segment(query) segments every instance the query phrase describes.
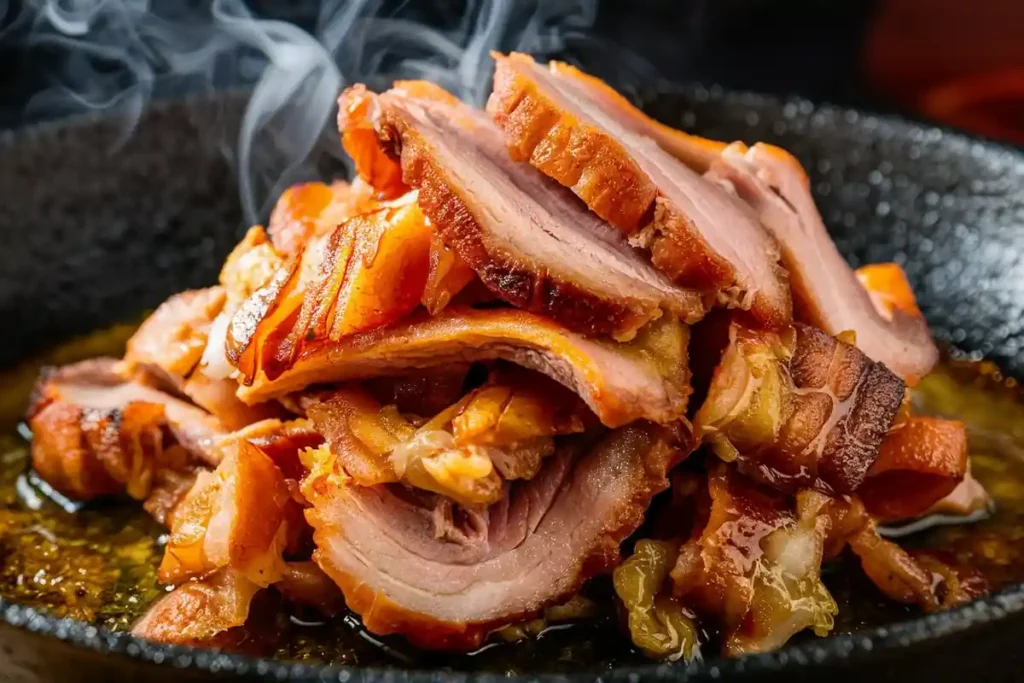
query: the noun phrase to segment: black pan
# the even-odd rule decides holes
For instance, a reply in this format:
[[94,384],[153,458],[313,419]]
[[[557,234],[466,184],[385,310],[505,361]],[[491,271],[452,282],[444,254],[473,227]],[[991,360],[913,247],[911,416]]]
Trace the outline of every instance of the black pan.
[[[145,113],[134,136],[114,152],[122,121],[102,116],[52,124],[0,137],[0,367],[65,337],[129,318],[178,290],[212,283],[222,260],[243,229],[233,171],[221,154],[213,128],[234,128],[244,99],[238,94],[156,104]],[[927,126],[848,110],[700,88],[664,88],[643,97],[644,108],[665,122],[720,139],[775,142],[793,151],[807,167],[819,206],[841,249],[853,264],[894,259],[905,266],[936,337],[951,350],[991,358],[1013,377],[1024,378],[1024,153]],[[540,677],[549,681],[602,678],[607,680],[736,681],[1019,681],[1024,672],[1024,586],[1017,586],[959,609],[733,661],[715,660],[689,666],[648,666]],[[178,647],[151,645],[124,634],[106,633],[79,622],[54,619],[0,600],[0,681],[104,680],[188,681],[237,676],[292,681],[491,681],[496,675],[393,669],[321,668]]]

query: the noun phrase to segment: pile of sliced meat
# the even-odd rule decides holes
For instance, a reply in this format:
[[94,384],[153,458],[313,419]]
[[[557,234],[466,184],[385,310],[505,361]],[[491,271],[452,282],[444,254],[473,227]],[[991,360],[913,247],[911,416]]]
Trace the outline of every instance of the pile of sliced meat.
[[[122,360],[93,360],[43,374],[28,413],[34,469],[58,491],[80,500],[126,493],[169,528],[160,580],[175,587],[134,628],[150,639],[189,644],[228,645],[264,589],[330,614],[348,608],[375,634],[400,634],[424,648],[475,649],[496,631],[539,616],[570,616],[594,576],[611,575],[634,644],[655,658],[691,658],[708,632],[728,655],[775,648],[803,629],[828,634],[837,608],[820,578],[822,563],[850,549],[886,596],[931,609],[958,603],[985,590],[979,579],[935,556],[908,553],[878,535],[876,523],[915,519],[937,506],[969,512],[987,502],[968,476],[964,425],[912,413],[907,389],[930,371],[938,355],[902,271],[892,263],[851,271],[827,235],[799,163],[779,148],[698,139],[650,120],[604,83],[571,67],[500,55],[487,111],[471,108],[429,82],[400,82],[380,95],[354,85],[339,100],[339,129],[358,173],[351,183],[297,185],[283,194],[266,227],[253,227],[228,258],[216,286],[171,297],[138,329]],[[627,558],[620,553],[662,491],[669,499]]]

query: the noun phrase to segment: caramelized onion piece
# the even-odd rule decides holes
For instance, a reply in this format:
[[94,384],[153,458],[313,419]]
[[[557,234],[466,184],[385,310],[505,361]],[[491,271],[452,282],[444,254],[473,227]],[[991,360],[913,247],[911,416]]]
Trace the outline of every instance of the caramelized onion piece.
[[886,435],[881,444],[878,458],[868,472],[868,477],[858,489],[857,494],[873,517],[883,522],[914,518],[923,515],[934,505],[954,491],[967,472],[968,458],[966,426],[962,422],[915,415]]
[[808,485],[824,492],[851,493],[862,483],[877,456],[879,444],[898,413],[904,397],[904,383],[881,364],[871,361],[854,347],[807,326],[797,325],[795,337],[753,330],[733,322],[729,332],[729,343],[712,378],[708,396],[695,417],[696,433],[711,442],[719,456],[728,461],[737,460],[744,472],[789,492]]
[[698,632],[692,614],[678,602],[664,586],[678,555],[678,543],[643,539],[636,542],[633,554],[613,571],[614,589],[627,610],[629,631],[633,643],[649,657],[674,661],[682,659],[690,662],[699,651]]
[[383,406],[363,389],[349,387],[300,399],[308,417],[355,482],[367,486],[401,481],[419,489],[439,493],[465,506],[493,503],[503,495],[502,480],[531,479],[540,468],[541,460],[556,451],[552,436],[583,432],[589,412],[578,398],[552,381],[523,373],[505,373],[476,389],[417,428],[393,406]]

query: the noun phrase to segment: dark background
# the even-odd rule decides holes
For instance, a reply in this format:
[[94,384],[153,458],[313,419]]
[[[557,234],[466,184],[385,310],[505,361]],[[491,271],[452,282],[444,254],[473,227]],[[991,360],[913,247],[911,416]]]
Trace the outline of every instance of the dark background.
[[[601,0],[591,32],[595,40],[572,45],[574,55],[545,55],[571,58],[625,91],[646,86],[658,80],[690,81],[855,106],[885,113],[895,112],[963,128],[997,139],[1024,144],[1024,0]],[[0,0],[0,129],[68,113],[66,109],[47,112],[36,106],[26,115],[25,103],[58,80],[69,51],[25,43],[31,24],[22,10],[48,6],[89,6],[89,0]],[[465,0],[381,0],[380,14],[405,18],[433,26],[443,25],[464,12]],[[257,17],[282,19],[311,30],[319,3],[314,0],[247,0]],[[159,12],[203,14],[210,0],[106,0],[107,5],[122,3]],[[155,96],[177,95],[196,86],[191,82],[184,84],[162,83]],[[215,88],[246,82],[245,77],[220,70]]]
[[[668,0],[605,0],[600,6],[594,32],[644,58],[661,78],[675,81],[694,80],[774,93],[801,94],[814,99],[846,103],[872,103],[875,99],[865,90],[858,71],[858,47],[876,3],[862,0]],[[27,47],[10,34],[0,41],[0,127],[11,127],[26,122],[21,110],[29,96],[52,81],[56,57],[52,49]],[[249,2],[254,12],[265,17],[279,17],[309,27],[315,12],[315,2],[270,2],[265,0]],[[459,13],[459,2],[417,0],[403,5],[402,13],[430,22],[443,21],[445,16]],[[16,1],[8,9],[4,23],[10,24],[22,4]],[[601,62],[606,54],[583,55],[584,62]],[[185,0],[168,0],[175,4],[200,4]],[[603,70],[614,70],[617,65],[604,63]]]

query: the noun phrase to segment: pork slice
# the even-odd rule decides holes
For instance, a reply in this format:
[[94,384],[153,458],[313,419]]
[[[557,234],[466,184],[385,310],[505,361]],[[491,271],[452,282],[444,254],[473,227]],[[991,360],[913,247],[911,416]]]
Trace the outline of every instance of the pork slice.
[[239,397],[245,402],[258,402],[281,397],[311,385],[402,374],[411,369],[444,367],[453,363],[473,362],[501,358],[543,373],[576,392],[607,427],[618,427],[640,418],[667,424],[684,417],[689,389],[686,355],[687,327],[666,318],[651,325],[634,341],[622,344],[588,339],[529,312],[507,309],[480,310],[451,307],[435,317],[417,313],[393,327],[363,333],[334,342],[316,342],[305,345],[292,365],[273,379],[258,374],[250,384],[239,388]]
[[448,649],[475,648],[492,629],[529,615],[574,593],[587,578],[610,569],[619,561],[619,543],[637,528],[653,495],[667,487],[666,471],[683,453],[664,429],[635,425],[612,433],[596,446],[576,457],[566,449],[549,459],[541,473],[532,480],[513,485],[504,500],[473,515],[470,531],[454,541],[452,534],[438,535],[430,510],[402,500],[380,488],[349,485],[326,464],[316,467],[302,488],[313,506],[306,514],[314,529],[315,561],[344,591],[349,608],[359,613],[368,629],[379,634],[401,633],[420,646]]
[[[35,390],[27,416],[28,423],[33,432],[32,464],[46,480],[63,493],[82,499],[125,491],[141,500],[148,495],[155,475],[162,468],[182,469],[180,453],[166,447],[176,443],[198,461],[214,465],[221,459],[217,443],[225,434],[217,420],[203,410],[149,386],[125,380],[116,373],[114,359],[95,359],[44,372]],[[174,439],[165,442],[165,428]]]
[[798,162],[782,150],[761,143],[749,148],[736,143],[728,147],[709,172],[709,176],[725,182],[757,211],[763,223],[771,230],[782,246],[783,261],[790,273],[794,301],[800,318],[830,334],[852,331],[856,334],[856,346],[869,356],[907,379],[920,378],[929,372],[938,360],[938,352],[923,317],[897,308],[887,312],[879,311],[831,239],[811,195],[807,178]]
[[378,96],[357,88],[348,90],[342,99],[371,98],[375,106],[367,108],[381,145],[400,159],[404,182],[419,190],[419,204],[446,244],[453,248],[491,290],[515,306],[548,316],[577,331],[629,339],[638,327],[666,312],[691,321],[701,318],[705,306],[700,294],[673,284],[630,247],[624,237],[562,189],[529,166],[509,159],[500,132],[484,114],[449,99],[410,96],[408,88],[396,89]]
[[606,89],[593,87],[594,79],[582,79],[561,68],[544,68],[524,54],[497,55],[496,85],[486,107],[504,133],[508,151],[514,159],[526,161],[570,189],[594,211],[631,237],[633,243],[650,250],[651,262],[678,284],[714,294],[722,305],[748,310],[759,324],[781,328],[790,321],[792,309],[786,272],[779,264],[779,246],[749,206],[660,147],[656,141],[636,129],[635,117],[624,114],[621,105],[610,106]]

